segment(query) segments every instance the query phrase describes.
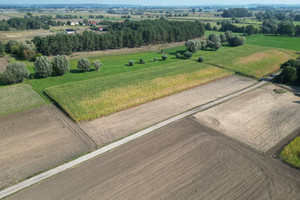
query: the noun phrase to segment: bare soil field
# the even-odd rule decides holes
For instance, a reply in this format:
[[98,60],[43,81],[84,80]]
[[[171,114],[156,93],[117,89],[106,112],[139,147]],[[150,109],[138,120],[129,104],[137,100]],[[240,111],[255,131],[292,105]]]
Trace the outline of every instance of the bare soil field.
[[0,72],[1,72],[5,71],[7,66],[8,66],[8,61],[3,57],[1,58],[0,56]]
[[48,169],[63,163],[96,147],[91,139],[71,121],[59,110],[54,105],[47,105],[41,107],[0,117],[0,185],[0,189],[6,187],[22,180],[37,173]]
[[57,34],[57,32],[51,32],[48,30],[38,29],[40,30],[33,30],[15,31],[1,31],[0,34],[0,40],[2,41],[17,40],[23,42],[24,42],[27,40],[31,40],[36,36],[42,36],[40,37],[51,35]]
[[300,191],[300,171],[293,169],[277,160],[262,154],[217,132],[200,125],[191,118],[187,118],[176,122],[135,140],[64,172],[59,174],[10,196],[6,200],[51,200],[55,199],[74,200],[84,199],[95,200],[128,199],[133,200],[150,199],[163,200],[186,199],[220,199],[224,200],[241,199],[257,199],[298,200]]
[[173,95],[160,99],[135,107],[101,118],[87,122],[82,122],[78,125],[95,141],[101,146],[121,138],[145,128],[166,119],[195,107],[209,102],[237,91],[254,84],[256,81],[251,79],[239,76],[232,76],[227,78],[216,81]]
[[224,103],[200,113],[196,114],[195,116],[199,122],[223,133],[233,138],[241,141],[262,152],[266,152],[276,145],[278,143],[300,127],[300,97],[290,92],[288,92],[281,94],[276,93],[273,91],[277,86],[270,84],[263,87],[262,87]]

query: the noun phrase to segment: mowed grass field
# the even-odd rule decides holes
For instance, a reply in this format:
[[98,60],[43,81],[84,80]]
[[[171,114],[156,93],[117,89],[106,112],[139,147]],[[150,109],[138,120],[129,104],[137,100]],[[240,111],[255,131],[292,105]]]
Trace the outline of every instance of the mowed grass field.
[[287,145],[283,150],[280,155],[280,158],[284,160],[285,162],[294,166],[298,168],[300,168],[300,136],[299,136],[296,138]]
[[162,97],[187,89],[233,74],[230,71],[189,60],[147,68],[132,72],[97,78],[89,80],[52,87],[45,89],[46,94],[56,101],[71,117],[77,121],[89,120],[113,113],[124,109]]
[[46,104],[45,100],[39,96],[39,94],[34,91],[33,91],[31,86],[27,84],[19,84],[21,85],[16,85],[5,87],[0,88],[0,97],[1,101],[0,110],[0,116],[12,113],[17,112],[31,108]]
[[251,45],[246,45],[237,47],[226,49],[225,48],[215,52],[205,55],[205,61],[206,63],[226,68],[247,76],[258,78],[260,78],[279,69],[281,64],[290,59],[296,57],[295,53],[289,50],[281,49],[276,49],[267,47],[263,47]]

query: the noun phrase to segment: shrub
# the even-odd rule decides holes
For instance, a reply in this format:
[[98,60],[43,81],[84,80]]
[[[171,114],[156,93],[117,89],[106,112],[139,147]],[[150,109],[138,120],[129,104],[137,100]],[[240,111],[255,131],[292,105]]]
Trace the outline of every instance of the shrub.
[[233,32],[228,30],[225,32],[226,40],[227,40],[234,37]]
[[31,60],[35,62],[38,58],[42,56],[42,54],[40,53],[36,53],[32,59]]
[[130,66],[134,66],[134,62],[132,61],[133,60],[129,61],[128,65]]
[[0,56],[3,56],[4,54],[4,46],[2,42],[0,40]]
[[220,42],[215,42],[208,40],[207,43],[207,47],[211,48],[211,49],[216,51],[217,50],[221,47],[221,46]]
[[35,65],[34,69],[38,76],[44,78],[51,76],[53,69],[52,70],[52,65],[48,59],[47,57],[43,56],[39,57],[35,62],[34,65]]
[[235,37],[228,39],[228,42],[229,46],[240,46],[245,44],[246,42],[246,41],[245,37],[239,36],[235,36]]
[[81,58],[78,62],[78,66],[76,66],[84,72],[86,72],[90,70],[91,65],[89,60],[85,58]]
[[58,55],[54,58],[53,63],[53,74],[56,75],[62,75],[69,71],[70,70],[69,66],[69,62],[68,58],[64,55]]
[[204,57],[200,57],[197,59],[199,60],[197,61],[201,63],[204,62]]
[[141,64],[145,64],[145,63],[144,59],[140,59],[139,62]]
[[286,66],[283,70],[280,75],[280,79],[282,83],[293,83],[297,78],[297,72],[295,68],[290,66]]
[[19,42],[18,42],[14,40],[11,40],[7,42],[5,46],[5,51],[8,53],[13,53],[11,51],[11,47],[14,46],[19,46],[20,45]]
[[204,50],[207,46],[207,42],[205,40],[201,40],[200,42],[201,46],[201,50]]
[[97,72],[102,65],[103,67],[103,65],[100,60],[97,60],[93,62],[93,65],[95,68]]
[[163,55],[162,58],[163,61],[166,61],[168,57],[167,55]]
[[5,72],[3,72],[2,76],[2,80],[3,84],[10,84],[23,82],[24,79],[28,77],[29,77],[30,73],[29,72],[26,68],[25,64],[23,63],[13,63],[8,65]]
[[185,51],[187,52],[183,52],[185,53],[183,54],[186,59],[190,59],[192,57],[192,53],[188,51]]
[[225,34],[221,34],[220,37],[222,43],[223,43],[227,41],[227,39]]
[[196,51],[200,49],[201,45],[199,41],[197,40],[188,40],[185,45],[186,46],[188,51],[195,53]]
[[153,61],[156,62],[157,60],[157,58],[154,58]]
[[215,43],[220,42],[221,42],[220,36],[216,34],[213,34],[209,35],[209,40]]
[[218,28],[219,27],[215,26],[214,25],[213,30],[217,31],[215,30],[218,30]]
[[176,56],[177,59],[181,58],[183,56],[179,53],[177,53]]

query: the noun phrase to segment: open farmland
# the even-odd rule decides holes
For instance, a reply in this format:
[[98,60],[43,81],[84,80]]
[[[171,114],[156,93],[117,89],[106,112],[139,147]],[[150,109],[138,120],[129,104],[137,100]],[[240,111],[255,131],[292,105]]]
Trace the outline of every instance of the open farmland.
[[266,152],[294,131],[299,128],[300,120],[300,114],[299,97],[290,92],[279,94],[273,91],[277,87],[269,83],[269,85],[263,87],[233,99],[220,105],[197,114],[195,116],[200,122],[229,136],[245,143],[260,151]]
[[294,37],[280,36],[266,35],[258,34],[256,35],[255,35],[247,37],[247,44],[255,45],[260,46],[270,47],[277,48],[289,49],[291,50],[300,51],[300,37]]
[[205,62],[210,64],[215,65],[229,69],[245,75],[253,77],[260,78],[279,69],[281,64],[290,59],[297,57],[292,51],[286,50],[276,49],[272,48],[255,46],[251,45],[245,45],[241,46],[227,49],[222,49],[216,52],[205,55]]
[[46,105],[40,107],[0,117],[0,173],[0,189],[6,187],[22,180],[39,172],[47,170],[65,162],[73,158],[74,157],[87,152],[96,147],[87,136],[69,119],[59,110],[54,105]]
[[24,110],[42,105],[46,103],[44,99],[39,96],[35,91],[33,91],[31,86],[27,84],[22,84],[18,85],[15,85],[3,87],[0,88],[0,97],[1,101],[0,108],[0,116],[5,115],[11,113],[18,112]]
[[70,116],[77,121],[88,120],[103,116],[143,103],[187,89],[227,76],[231,74],[229,71],[192,61],[187,60],[171,64],[163,65],[139,70],[133,73],[127,73],[99,78],[68,84],[57,86],[59,87],[46,88],[45,92],[63,108]]

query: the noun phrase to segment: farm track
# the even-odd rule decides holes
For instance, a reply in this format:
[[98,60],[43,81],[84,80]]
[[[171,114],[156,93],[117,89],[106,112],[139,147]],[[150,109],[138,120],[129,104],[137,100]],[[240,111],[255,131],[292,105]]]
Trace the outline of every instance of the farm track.
[[8,197],[7,200],[36,200],[41,199],[45,200],[60,199],[70,200],[83,199],[200,199],[284,199],[294,200],[298,199],[300,190],[300,172],[278,161],[256,151],[240,143],[223,136],[223,134],[199,124],[192,118],[186,118],[166,126],[147,135],[106,153],[56,176],[50,178],[33,186]]

